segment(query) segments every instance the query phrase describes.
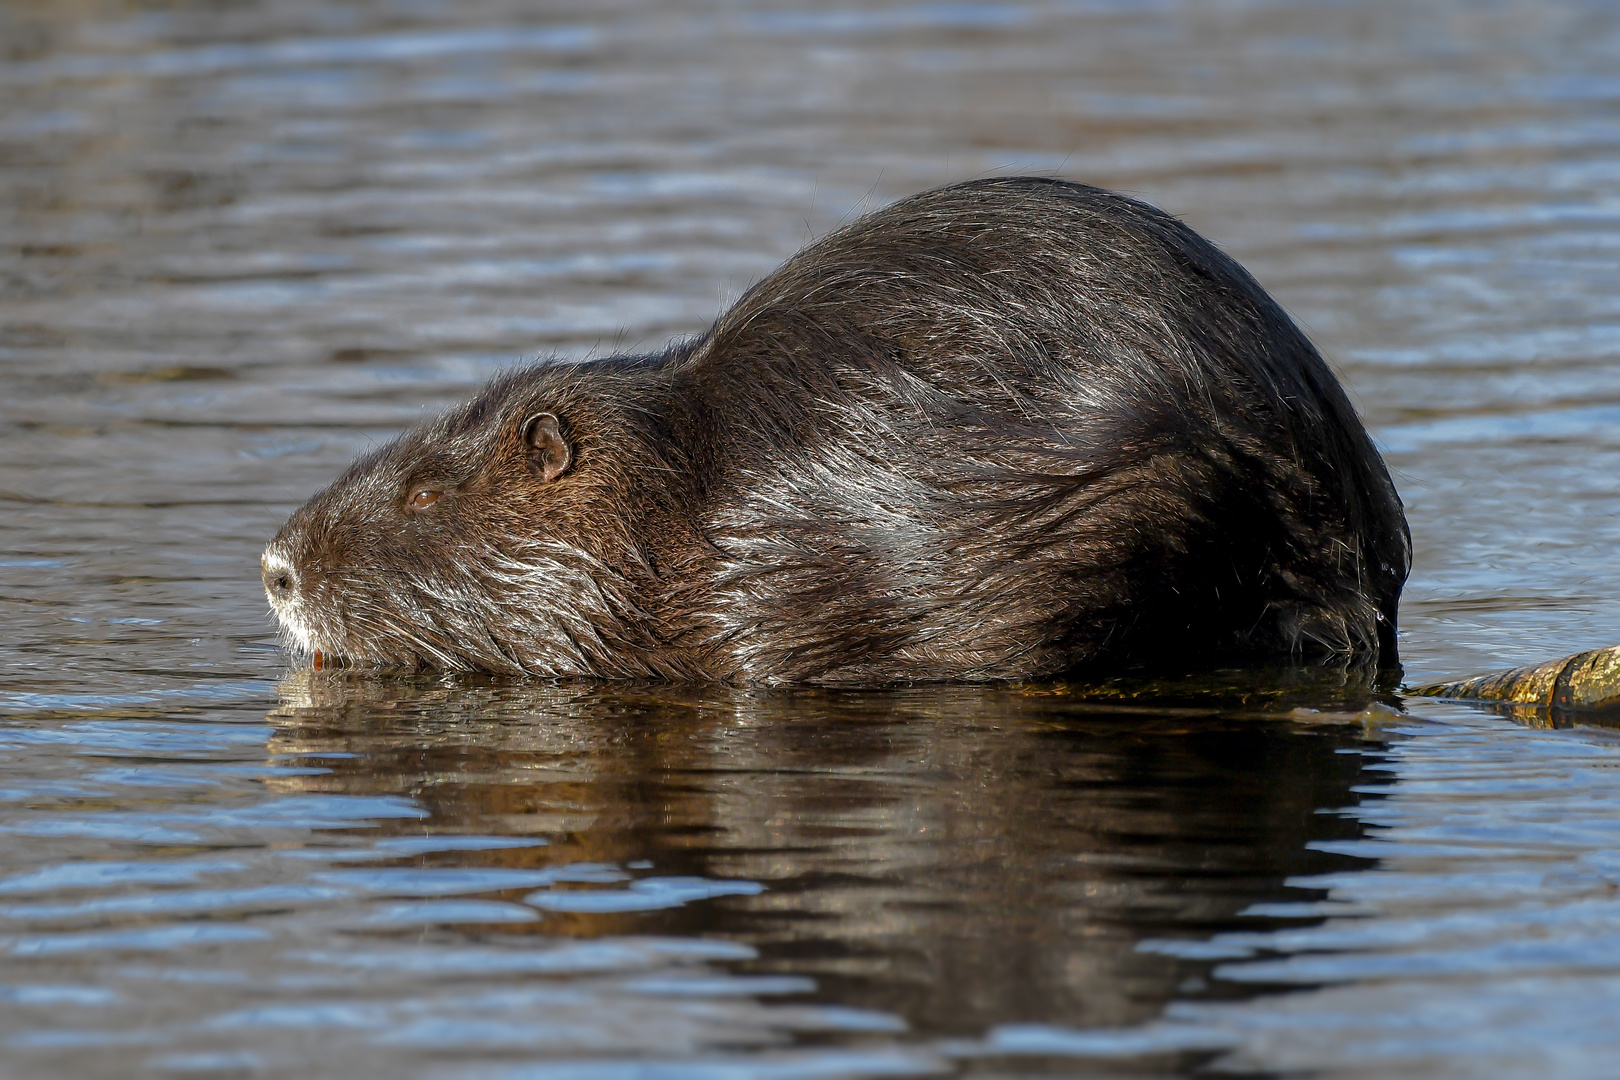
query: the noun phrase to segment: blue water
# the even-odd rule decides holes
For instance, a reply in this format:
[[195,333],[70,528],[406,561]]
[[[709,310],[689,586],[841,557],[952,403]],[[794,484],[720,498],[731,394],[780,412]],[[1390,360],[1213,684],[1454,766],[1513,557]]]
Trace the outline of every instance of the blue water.
[[11,6],[0,14],[0,1068],[4,1076],[480,1076],[656,1080],[964,1075],[1614,1076],[1620,1032],[1620,736],[1601,726],[1540,729],[1462,706],[1392,697],[1326,672],[1251,672],[1165,698],[1087,699],[1079,687],[937,688],[871,694],[376,679],[288,669],[264,609],[256,553],[286,514],[361,451],[525,358],[647,347],[692,331],[810,237],[892,197],[972,175],[1041,171],[1121,189],[1180,214],[1247,264],[1312,334],[1345,378],[1406,499],[1418,555],[1401,614],[1407,682],[1460,676],[1620,641],[1620,9],[1600,3],[865,4],[322,4],[288,0],[221,7]]

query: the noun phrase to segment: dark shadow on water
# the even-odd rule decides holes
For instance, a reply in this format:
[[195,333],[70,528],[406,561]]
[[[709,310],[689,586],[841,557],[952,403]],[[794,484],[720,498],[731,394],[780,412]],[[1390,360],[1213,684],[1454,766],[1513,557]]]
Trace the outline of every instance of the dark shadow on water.
[[[1318,671],[1215,676],[1149,692],[1144,685],[915,688],[882,692],[770,691],[615,684],[563,685],[427,679],[381,680],[350,672],[298,672],[285,681],[269,750],[332,770],[275,780],[285,791],[409,795],[432,815],[391,829],[543,838],[545,846],[433,853],[402,864],[541,868],[597,863],[631,877],[758,882],[765,890],[644,911],[548,910],[531,931],[547,936],[676,935],[739,940],[760,951],[740,972],[813,978],[815,999],[899,1013],[921,1034],[975,1032],[1006,1021],[1118,1026],[1155,1018],[1169,1000],[1263,992],[1207,978],[1218,957],[1184,947],[1223,931],[1299,924],[1244,912],[1253,905],[1319,900],[1323,892],[1286,884],[1294,876],[1367,867],[1371,862],[1311,849],[1313,842],[1358,838],[1365,827],[1333,811],[1353,804],[1388,710],[1373,687],[1350,675]],[[555,885],[557,892],[604,890],[589,881]],[[490,927],[521,949],[522,931]]]

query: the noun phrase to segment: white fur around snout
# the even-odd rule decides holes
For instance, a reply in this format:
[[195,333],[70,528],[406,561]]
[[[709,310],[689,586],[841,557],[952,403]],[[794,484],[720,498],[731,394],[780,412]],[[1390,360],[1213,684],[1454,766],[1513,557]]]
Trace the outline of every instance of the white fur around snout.
[[[276,597],[266,583],[265,593],[280,625],[285,645],[292,651],[307,653],[315,651],[318,647],[314,642],[312,629],[308,624],[296,590],[292,601]],[[297,577],[291,558],[273,541],[264,551],[261,557],[261,567],[265,576],[285,573]]]

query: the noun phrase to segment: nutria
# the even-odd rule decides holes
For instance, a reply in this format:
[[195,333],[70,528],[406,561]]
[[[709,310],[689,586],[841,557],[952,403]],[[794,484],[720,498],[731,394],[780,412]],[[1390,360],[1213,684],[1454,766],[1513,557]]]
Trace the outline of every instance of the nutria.
[[927,191],[866,216],[812,244],[744,294],[707,332],[654,354],[541,364],[499,376],[470,401],[365,456],[294,515],[263,554],[264,584],[292,648],[353,662],[548,675],[858,684],[1047,676],[1086,664],[1262,656],[1394,659],[1396,603],[1409,566],[1409,539],[1398,494],[1344,393],[1309,340],[1241,267],[1172,216],[1099,188],[1044,179],[1005,177]]

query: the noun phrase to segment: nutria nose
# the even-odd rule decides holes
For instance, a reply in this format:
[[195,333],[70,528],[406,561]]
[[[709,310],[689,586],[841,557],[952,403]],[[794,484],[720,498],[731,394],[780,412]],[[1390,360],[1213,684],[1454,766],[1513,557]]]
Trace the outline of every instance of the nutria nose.
[[298,583],[296,572],[288,563],[271,551],[266,551],[261,560],[262,579],[268,596],[273,600],[289,601],[296,595]]

